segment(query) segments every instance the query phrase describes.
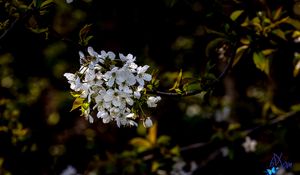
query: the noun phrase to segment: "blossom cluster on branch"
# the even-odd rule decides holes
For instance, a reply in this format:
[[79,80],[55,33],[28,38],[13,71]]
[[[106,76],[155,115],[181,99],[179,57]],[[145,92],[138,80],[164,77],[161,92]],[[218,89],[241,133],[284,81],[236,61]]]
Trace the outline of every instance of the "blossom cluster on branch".
[[149,127],[152,126],[152,121],[149,116],[145,114],[143,108],[147,107],[152,108],[157,107],[157,103],[161,100],[161,96],[152,96],[146,93],[145,85],[152,80],[152,76],[147,72],[149,65],[139,66],[135,63],[136,58],[132,54],[124,55],[121,53],[117,56],[115,53],[102,51],[98,53],[91,47],[87,47],[88,54],[86,55],[80,51],[79,54],[81,68],[75,73],[65,73],[64,75],[67,79],[72,91],[72,95],[76,98],[73,105],[73,109],[80,107],[83,115],[90,123],[94,122],[93,112],[95,111],[95,115],[105,123],[109,123],[115,121],[118,127],[123,126],[137,126],[137,119],[142,120],[145,127]]

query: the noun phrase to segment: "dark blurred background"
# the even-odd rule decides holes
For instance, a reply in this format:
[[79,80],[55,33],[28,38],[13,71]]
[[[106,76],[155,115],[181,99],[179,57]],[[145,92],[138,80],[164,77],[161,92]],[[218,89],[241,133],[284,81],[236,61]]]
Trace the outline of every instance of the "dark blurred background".
[[[61,174],[69,165],[80,174],[179,174],[194,174],[227,175],[236,173],[243,174],[265,174],[274,153],[283,155],[281,159],[293,163],[291,171],[295,174],[300,172],[299,131],[299,77],[297,70],[299,45],[295,40],[300,11],[300,2],[291,0],[287,1],[279,0],[272,1],[262,0],[245,1],[231,0],[171,0],[117,1],[75,0],[69,4],[61,0],[49,1],[10,1],[2,0],[0,4],[0,125],[0,174],[26,175],[39,174],[48,175]],[[78,110],[71,111],[73,100],[67,80],[62,75],[66,72],[74,72],[80,69],[78,51],[86,51],[87,46],[92,46],[98,53],[102,50],[134,55],[139,65],[149,64],[151,70],[158,70],[159,85],[158,90],[167,91],[172,87],[181,68],[184,78],[202,80],[218,77],[226,68],[231,56],[237,58],[237,47],[243,43],[240,39],[245,37],[251,41],[249,48],[222,79],[212,86],[210,90],[190,97],[182,97],[164,96],[158,106],[152,111],[152,118],[158,124],[152,129],[145,129],[142,125],[137,128],[119,128],[114,124],[103,124],[100,120],[90,125],[81,115]],[[246,17],[250,20],[258,15],[258,11],[274,16],[276,12],[282,14],[277,18],[291,17],[295,25],[284,24],[273,27],[284,32],[285,40],[275,33],[260,35],[257,28],[240,25]],[[267,49],[274,49],[273,55],[265,59],[270,60],[269,73],[260,70],[257,62],[254,61],[253,53]],[[254,152],[246,152],[242,145],[247,135],[258,143]],[[236,20],[229,18],[233,11],[244,10],[241,17]],[[84,44],[80,40],[84,34],[94,37]],[[224,45],[226,53],[224,57],[220,57],[220,50]],[[150,137],[155,137],[157,141],[146,146]],[[86,33],[82,32],[83,26],[91,24]],[[276,24],[274,19],[262,25]],[[138,142],[135,138],[145,139]],[[176,164],[181,161],[183,166]]]

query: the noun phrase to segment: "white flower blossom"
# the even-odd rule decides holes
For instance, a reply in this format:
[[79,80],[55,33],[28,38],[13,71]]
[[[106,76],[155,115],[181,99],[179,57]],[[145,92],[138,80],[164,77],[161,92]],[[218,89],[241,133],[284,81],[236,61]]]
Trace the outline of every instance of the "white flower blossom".
[[256,150],[257,141],[255,140],[251,140],[251,139],[248,135],[245,139],[245,141],[242,145],[244,148],[246,152],[255,152]]
[[161,99],[161,97],[160,96],[156,96],[156,97],[151,96],[147,99],[147,103],[148,107],[154,108],[152,107],[157,107],[158,100],[159,102]]
[[65,73],[64,75],[68,80],[69,85],[70,83],[70,88],[75,91],[79,91],[82,84],[81,83],[80,79],[77,75],[70,73]]
[[136,79],[141,86],[144,86],[144,81],[150,81],[152,78],[153,77],[149,74],[145,73],[149,67],[150,66],[146,65],[142,67],[140,65],[137,69],[137,77]]
[[293,173],[289,172],[286,171],[285,168],[281,167],[277,169],[276,170],[276,175],[293,175]]
[[114,60],[116,56],[113,52],[109,51],[110,52],[106,52],[102,50],[101,53],[100,57],[103,59],[109,58],[110,60]]
[[143,122],[144,127],[147,128],[151,127],[153,124],[153,123],[150,117],[147,117]]
[[[112,51],[102,51],[98,54],[92,47],[88,47],[87,50],[88,55],[86,57],[83,52],[79,51],[80,68],[78,72],[74,73],[65,73],[64,75],[67,79],[71,89],[75,95],[74,97],[79,98],[84,101],[81,106],[82,115],[91,123],[98,119],[102,120],[103,123],[115,122],[118,127],[125,126],[137,126],[136,120],[141,117],[145,127],[151,127],[153,123],[151,119],[145,115],[141,107],[146,106],[141,103],[146,103],[149,108],[157,107],[157,103],[161,100],[161,96],[152,96],[146,93],[145,84],[151,81],[152,77],[147,71],[149,67],[148,65],[138,66],[135,62],[136,58],[132,54],[124,55],[120,53],[118,58]],[[92,110],[95,110],[95,116],[92,116]],[[135,103],[139,103],[136,106]]]
[[73,0],[66,0],[66,4],[67,2],[68,4],[73,2]]
[[76,173],[78,172],[77,171],[73,166],[69,165],[68,167],[67,165],[67,168],[63,170],[61,174],[59,175],[80,175]]

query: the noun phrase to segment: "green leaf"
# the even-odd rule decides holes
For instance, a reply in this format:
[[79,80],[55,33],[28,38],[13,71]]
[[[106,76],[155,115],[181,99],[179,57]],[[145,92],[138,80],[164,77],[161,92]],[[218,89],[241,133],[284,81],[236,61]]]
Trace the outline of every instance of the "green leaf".
[[94,37],[92,36],[88,36],[89,31],[90,32],[92,24],[88,24],[86,25],[80,30],[79,35],[79,44],[83,45],[84,46],[88,45],[88,41]]
[[245,11],[243,10],[237,10],[233,12],[230,16],[231,20],[236,21],[236,19]]
[[294,77],[298,76],[298,75],[300,71],[300,60],[298,60],[294,68],[293,75]]
[[244,45],[240,47],[236,50],[235,58],[234,56],[233,66],[235,66],[239,61],[244,54],[247,49],[248,49],[248,45]]
[[278,8],[275,12],[273,18],[274,21],[278,20],[281,15],[282,11],[282,6]]
[[169,136],[165,135],[161,135],[157,140],[157,144],[161,145],[165,145],[169,144],[169,143],[171,139]]
[[151,172],[156,172],[161,165],[158,161],[153,161],[151,167]]
[[173,86],[173,87],[168,90],[170,91],[175,90],[177,93],[178,89],[180,91],[179,87],[181,83],[182,79],[182,69],[181,69],[176,79],[176,81]]
[[176,146],[174,147],[169,151],[174,155],[179,156],[180,154],[180,147],[178,146]]
[[71,96],[76,98],[80,97],[81,93],[82,92],[78,92],[72,91],[71,94]]
[[149,149],[153,146],[152,145],[149,140],[139,137],[137,137],[132,139],[131,139],[129,143],[133,146],[137,147],[143,150]]
[[228,130],[229,131],[230,131],[238,129],[241,127],[240,123],[231,123],[230,125],[229,123]]
[[257,68],[259,69],[268,75],[269,75],[269,59],[266,58],[262,53],[263,52],[254,52],[253,55],[253,60]]
[[287,40],[286,36],[285,38],[285,33],[280,29],[276,29],[271,32],[280,38],[284,40]]
[[72,111],[82,106],[82,105],[84,101],[84,99],[82,98],[76,98],[73,103],[72,109],[69,111]]
[[43,8],[47,7],[48,6],[52,3],[53,3],[53,0],[47,0],[43,2],[42,2],[40,7]]
[[34,0],[33,3],[34,7],[39,8],[40,8],[41,4],[41,0]]
[[288,19],[282,22],[287,23],[291,25],[297,29],[300,30],[300,21],[298,20],[297,20],[290,18],[286,18]]
[[265,56],[268,56],[275,52],[275,49],[264,49],[266,50],[262,50],[262,54]]
[[249,45],[250,43],[250,42],[249,38],[246,38],[244,37],[240,39],[240,42],[245,45]]

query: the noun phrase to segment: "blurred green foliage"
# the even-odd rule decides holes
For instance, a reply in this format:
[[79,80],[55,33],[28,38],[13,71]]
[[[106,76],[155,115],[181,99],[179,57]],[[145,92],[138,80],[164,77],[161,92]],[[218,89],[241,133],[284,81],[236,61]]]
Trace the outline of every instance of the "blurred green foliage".
[[[175,174],[176,164],[183,159],[186,163],[182,171],[193,170],[189,163],[196,162],[197,167],[193,174],[229,174],[240,173],[239,169],[247,170],[243,174],[263,174],[274,152],[282,152],[293,165],[292,172],[299,173],[300,156],[298,138],[300,137],[299,108],[300,32],[300,1],[266,0],[204,0],[118,1],[75,0],[69,4],[62,0],[0,0],[0,174],[59,174],[70,165],[80,174]],[[69,85],[63,76],[64,72],[75,72],[79,64],[78,50],[86,52],[86,46],[93,46],[96,51],[106,50],[137,55],[137,63],[147,63],[153,70],[153,80],[147,87],[153,92],[166,92],[162,102],[152,116],[157,122],[152,128],[118,128],[113,125],[106,125],[98,121],[89,125],[76,110],[72,111],[72,97],[69,92]],[[246,153],[242,146],[247,135],[258,142],[255,152]],[[198,92],[191,96],[187,96],[191,92]]]

